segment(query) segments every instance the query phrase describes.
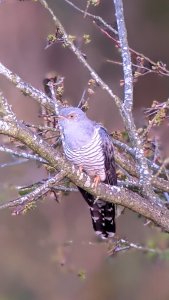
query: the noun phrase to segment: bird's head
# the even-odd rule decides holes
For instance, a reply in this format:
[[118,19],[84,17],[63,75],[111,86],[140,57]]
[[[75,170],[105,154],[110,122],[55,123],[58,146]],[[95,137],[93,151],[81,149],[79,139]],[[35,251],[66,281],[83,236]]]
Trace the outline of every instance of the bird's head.
[[80,108],[72,107],[66,107],[68,108],[64,108],[60,109],[59,113],[58,120],[59,125],[62,132],[62,137],[68,146],[73,149],[79,148],[89,142],[93,134],[94,130],[94,122],[89,119],[86,115]]
[[62,128],[64,128],[68,126],[72,126],[73,125],[78,124],[84,121],[87,121],[88,119],[86,115],[80,108],[72,107],[65,107],[67,108],[62,108],[59,112],[58,121]]

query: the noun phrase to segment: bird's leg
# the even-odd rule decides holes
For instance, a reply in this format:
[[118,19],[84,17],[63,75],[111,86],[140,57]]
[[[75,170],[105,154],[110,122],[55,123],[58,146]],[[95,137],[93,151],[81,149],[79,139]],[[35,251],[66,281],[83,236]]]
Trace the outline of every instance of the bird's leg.
[[77,175],[80,176],[80,175],[83,171],[83,167],[84,166],[80,165],[78,167]]
[[78,168],[80,173],[83,172],[83,166],[81,164]]
[[93,184],[95,189],[96,189],[101,180],[100,176],[98,175],[97,174],[94,178],[94,184]]

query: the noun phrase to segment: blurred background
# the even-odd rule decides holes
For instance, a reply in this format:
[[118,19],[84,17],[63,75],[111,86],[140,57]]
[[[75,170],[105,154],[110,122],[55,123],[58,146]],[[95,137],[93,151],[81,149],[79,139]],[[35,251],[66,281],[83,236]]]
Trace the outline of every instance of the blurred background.
[[[163,300],[169,300],[169,265],[166,260],[152,259],[144,253],[136,251],[131,251],[108,258],[106,246],[96,240],[92,227],[88,209],[86,205],[79,194],[73,193],[62,199],[60,205],[50,199],[39,201],[36,209],[29,212],[25,215],[12,216],[10,210],[0,211],[0,300],[47,300],[71,300],[81,298],[81,300],[108,300],[113,299],[140,300],[144,299]],[[64,97],[73,105],[77,104],[90,77],[88,73],[68,49],[56,44],[45,50],[47,36],[55,31],[51,18],[45,9],[36,1],[25,1],[5,0],[0,3],[0,61],[26,81],[39,89],[43,89],[42,80],[49,71],[56,71],[65,78],[65,90]],[[156,61],[160,60],[169,65],[169,0],[159,0],[124,0],[124,7],[129,43],[131,47]],[[90,45],[82,45],[82,49],[85,53],[89,62],[100,75],[113,89],[114,93],[122,97],[123,93],[118,80],[122,79],[122,72],[119,66],[107,63],[106,59],[113,59],[120,60],[113,43],[100,33],[90,20],[86,19],[62,0],[47,0],[49,4],[69,34],[78,36],[80,46],[83,34],[90,34],[92,39]],[[144,126],[143,108],[150,106],[153,100],[164,101],[168,98],[169,86],[169,79],[155,75],[148,75],[140,78],[135,85],[134,96],[135,100],[134,109],[134,114],[137,126]],[[29,162],[16,167],[0,168],[0,201],[7,201],[17,196],[13,185],[27,185],[47,177],[46,172],[33,163]],[[133,212],[127,212],[119,218],[117,225],[117,232],[119,236],[127,238],[131,241],[145,244],[152,239],[156,239],[161,247],[168,236],[164,236],[155,230],[143,226],[143,220],[138,218]],[[123,129],[123,125],[119,115],[112,101],[105,92],[98,87],[90,102],[89,117],[104,124],[110,131]],[[38,123],[39,107],[32,99],[23,95],[1,76],[0,81],[0,87],[12,105],[17,117],[27,122]],[[109,23],[114,23],[115,19],[112,1],[101,1],[100,6],[89,11],[103,17]],[[167,152],[167,130],[163,129],[158,132],[163,147]],[[12,161],[10,156],[0,153],[0,163]],[[76,0],[75,3],[85,9],[86,0]]]

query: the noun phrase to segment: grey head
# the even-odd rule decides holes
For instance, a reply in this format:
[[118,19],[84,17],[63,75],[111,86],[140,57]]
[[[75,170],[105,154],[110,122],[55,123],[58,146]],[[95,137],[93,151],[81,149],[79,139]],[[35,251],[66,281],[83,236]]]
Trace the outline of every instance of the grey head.
[[72,107],[65,107],[67,108],[62,108],[59,112],[59,125],[61,129],[62,133],[62,137],[67,146],[71,149],[77,149],[83,146],[89,142],[92,137],[94,133],[96,123],[89,119],[86,115],[80,108]]

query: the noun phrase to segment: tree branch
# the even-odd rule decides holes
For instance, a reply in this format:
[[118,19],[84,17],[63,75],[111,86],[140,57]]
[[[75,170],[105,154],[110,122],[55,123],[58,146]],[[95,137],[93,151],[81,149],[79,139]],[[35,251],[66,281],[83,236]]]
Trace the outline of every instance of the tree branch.
[[35,155],[25,152],[22,150],[22,151],[14,149],[7,148],[6,146],[2,145],[0,145],[0,152],[4,152],[12,155],[17,157],[24,158],[28,160],[34,160],[44,164],[47,164],[47,162],[43,159],[37,155]]
[[[133,91],[130,89],[132,81],[131,66],[129,67],[131,61],[129,54],[121,1],[114,0],[118,18],[122,18],[117,22],[118,26],[119,38],[123,55],[125,90],[124,104],[119,97],[115,95],[108,85],[107,86],[84,58],[81,52],[75,46],[69,38],[62,25],[48,5],[45,0],[40,0],[40,2],[49,12],[56,26],[62,32],[64,44],[68,46],[74,53],[82,64],[89,70],[90,74],[102,88],[107,91],[110,96],[115,102],[118,107],[131,140],[133,148],[132,152],[137,161],[137,166],[126,160],[119,154],[116,155],[116,159],[123,168],[132,174],[134,183],[138,181],[138,188],[144,186],[144,198],[139,194],[125,188],[114,186],[109,186],[102,183],[98,184],[97,188],[95,189],[93,180],[88,176],[69,163],[62,155],[46,142],[16,118],[6,100],[1,94],[0,97],[0,133],[12,137],[21,142],[34,152],[39,157],[45,162],[68,178],[76,185],[83,188],[98,199],[100,198],[106,201],[122,205],[138,213],[151,220],[169,233],[169,212],[165,205],[153,192],[153,186],[164,191],[169,191],[169,182],[161,178],[152,178],[148,165],[147,160],[144,156],[142,142],[137,132],[132,115]],[[40,105],[44,106],[52,112],[57,113],[58,108],[54,101],[43,93],[30,85],[22,81],[18,75],[14,74],[2,64],[0,62],[0,72],[20,90],[34,98]],[[48,182],[37,189],[28,195],[20,198],[21,202],[38,198],[43,195],[45,191],[50,189],[51,182],[55,182],[56,178],[51,178]],[[18,199],[10,202],[10,206],[17,205]],[[149,186],[151,182],[152,187]]]
[[65,171],[61,171],[53,177],[48,180],[44,183],[38,187],[33,191],[26,195],[15,200],[13,200],[7,203],[0,205],[0,209],[2,209],[16,206],[20,205],[24,205],[33,201],[35,201],[51,190],[52,186],[56,184],[66,176],[66,172]]
[[127,38],[127,32],[125,24],[123,9],[123,4],[122,0],[114,0],[114,3],[117,23],[119,39],[121,50],[123,63],[124,81],[124,101],[121,108],[121,113],[123,117],[123,120],[129,135],[132,144],[135,149],[135,153],[137,164],[137,170],[140,176],[139,180],[142,186],[144,194],[148,197],[153,197],[154,201],[158,201],[158,198],[153,191],[151,187],[152,177],[151,171],[149,170],[146,158],[145,158],[143,150],[143,143],[137,132],[136,128],[132,114],[133,100],[133,86],[132,65],[131,58]]
[[[148,167],[147,162],[142,149],[142,143],[136,129],[131,112],[131,110],[127,110],[125,106],[122,103],[121,99],[113,93],[109,86],[104,83],[103,81],[88,63],[84,57],[81,52],[73,43],[69,38],[63,26],[45,0],[39,0],[46,10],[47,9],[51,16],[55,25],[59,30],[62,34],[62,39],[64,44],[69,47],[71,51],[75,54],[78,59],[83,65],[85,67],[89,70],[91,77],[100,85],[102,89],[106,90],[111,97],[115,102],[119,110],[126,128],[129,134],[129,136],[134,148],[137,162],[137,168],[140,175],[140,182],[143,187],[144,192],[147,197],[154,197],[154,201],[158,201],[158,197],[154,194],[151,188],[151,173]],[[119,25],[118,32],[119,30],[119,37],[121,46],[126,45],[127,49],[128,49],[128,44],[126,44],[126,38],[122,32],[122,30],[125,28],[124,17],[122,21]],[[127,92],[127,97],[129,101],[129,91],[131,95],[132,90],[131,88]],[[131,107],[131,102],[132,98],[130,95],[130,109]],[[128,52],[129,51],[125,52],[125,57],[127,57]],[[129,75],[129,72],[126,71],[125,74]],[[127,71],[127,66],[123,66]],[[131,60],[127,59],[127,63]],[[118,5],[117,8],[116,14],[118,11]],[[122,51],[125,50],[123,46]],[[123,23],[123,28],[121,27]],[[123,79],[128,81],[125,78]],[[126,86],[128,87],[128,83]],[[116,0],[115,3],[116,6]],[[121,4],[122,6],[122,1]],[[118,24],[118,19],[117,22]],[[125,42],[124,40],[125,37]],[[130,85],[131,87],[131,82]]]
[[52,112],[55,112],[55,107],[53,102],[51,98],[50,98],[41,91],[35,88],[29,84],[25,82],[16,74],[11,71],[1,63],[0,64],[0,74],[1,74],[6,77],[9,81],[13,83],[16,87],[18,89],[26,95],[31,97],[35,100],[41,105],[44,106]]
[[124,77],[124,101],[123,106],[125,110],[131,112],[133,107],[133,81],[132,68],[132,64],[131,57],[128,44],[127,36],[127,32],[125,24],[122,0],[114,0],[115,9],[116,13],[116,17],[118,30],[119,39],[121,48],[122,62]]
[[111,187],[104,184],[99,183],[97,189],[94,188],[94,183],[92,179],[84,173],[79,171],[76,167],[67,162],[63,157],[44,141],[35,135],[26,127],[22,124],[18,122],[17,124],[11,124],[5,121],[0,120],[0,133],[8,135],[13,137],[22,142],[40,156],[47,161],[51,166],[59,171],[65,171],[66,175],[74,184],[83,188],[93,195],[97,198],[100,198],[106,201],[116,203],[128,208],[138,213],[151,220],[155,223],[160,226],[165,230],[169,232],[169,212],[165,207],[164,203],[155,203],[153,199],[148,199],[144,198],[137,194],[124,188],[117,187],[115,186]]

